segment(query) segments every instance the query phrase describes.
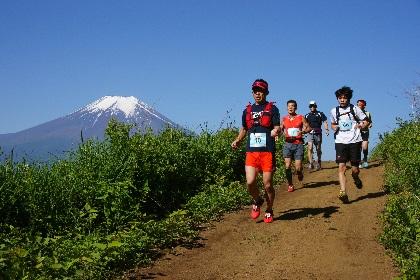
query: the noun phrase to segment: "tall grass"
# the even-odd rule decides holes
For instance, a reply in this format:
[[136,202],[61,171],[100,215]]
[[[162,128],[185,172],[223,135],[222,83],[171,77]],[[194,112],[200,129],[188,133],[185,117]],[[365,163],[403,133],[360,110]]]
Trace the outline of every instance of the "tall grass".
[[[64,159],[50,164],[38,164],[14,163],[10,160],[0,165],[0,279],[104,279],[135,264],[148,262],[156,256],[161,248],[192,240],[197,236],[197,225],[250,202],[250,198],[243,185],[244,173],[244,146],[238,152],[231,149],[230,145],[238,130],[229,128],[212,133],[204,131],[199,135],[191,135],[179,130],[167,129],[157,136],[151,133],[130,135],[131,126],[111,121],[106,131],[106,139],[102,141],[86,141]],[[282,180],[280,172],[276,178]]]
[[375,149],[371,157],[385,161],[385,187],[391,194],[387,203],[383,217],[384,225],[384,231],[380,239],[386,247],[392,250],[395,259],[401,269],[403,279],[420,279],[420,171],[420,121],[415,118],[410,121],[399,121],[399,127],[390,133],[383,134],[380,139],[381,141]]

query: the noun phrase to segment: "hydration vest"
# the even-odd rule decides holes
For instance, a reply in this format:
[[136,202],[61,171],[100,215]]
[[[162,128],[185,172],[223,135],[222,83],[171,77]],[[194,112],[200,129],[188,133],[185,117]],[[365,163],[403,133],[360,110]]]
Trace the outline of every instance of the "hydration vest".
[[[340,106],[337,106],[336,109],[336,118],[337,124],[341,115],[351,114],[356,122],[360,122],[360,120],[356,115],[354,109],[354,105],[352,104],[350,104],[350,111],[343,114],[340,114],[339,111]],[[334,133],[334,138],[336,138],[337,133],[338,135],[339,130],[336,130]]]
[[271,112],[273,105],[274,102],[268,102],[265,106],[265,107],[261,115],[257,120],[253,119],[251,114],[252,112],[252,107],[251,103],[248,104],[246,110],[246,124],[248,130],[254,126],[261,126],[266,127],[268,128],[272,126],[272,114]]
[[[314,112],[316,113],[310,112],[305,115],[305,119],[309,122],[309,124],[315,133],[321,133],[322,129],[321,130],[323,120],[322,113],[323,112],[318,111]],[[311,119],[308,118],[312,115],[313,115],[316,117],[316,121],[315,122],[311,122]],[[318,127],[313,127],[313,125],[311,125],[315,123],[317,124],[316,126]]]
[[[348,105],[350,106],[350,112],[345,113],[342,115],[348,114],[350,113],[356,121],[357,122],[361,121],[360,120],[356,115],[354,109],[354,105],[352,104]],[[336,118],[337,122],[338,122],[341,115],[340,116],[339,110],[340,106],[337,106],[336,109]]]

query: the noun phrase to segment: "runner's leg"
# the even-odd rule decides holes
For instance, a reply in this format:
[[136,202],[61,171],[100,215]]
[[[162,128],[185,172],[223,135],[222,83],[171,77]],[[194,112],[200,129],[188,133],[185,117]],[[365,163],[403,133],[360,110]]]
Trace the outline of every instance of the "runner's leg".
[[289,185],[292,185],[293,184],[292,179],[291,162],[292,162],[291,158],[284,158],[285,166],[286,179],[287,179]]
[[263,172],[263,182],[265,190],[266,197],[267,203],[267,209],[268,211],[272,210],[273,205],[275,197],[275,191],[273,187],[273,181],[272,183],[273,173],[271,172]]
[[245,166],[246,175],[247,187],[249,193],[256,202],[259,199],[260,195],[259,191],[257,187],[257,183],[256,178],[257,180],[258,171],[255,167],[249,166]]
[[313,143],[314,142],[311,141],[307,142],[308,146],[307,145],[308,149],[308,157],[309,165],[309,169],[312,169],[313,167]]
[[346,170],[346,163],[339,163],[338,170],[339,179],[340,185],[340,190],[346,192],[346,178],[345,174]]

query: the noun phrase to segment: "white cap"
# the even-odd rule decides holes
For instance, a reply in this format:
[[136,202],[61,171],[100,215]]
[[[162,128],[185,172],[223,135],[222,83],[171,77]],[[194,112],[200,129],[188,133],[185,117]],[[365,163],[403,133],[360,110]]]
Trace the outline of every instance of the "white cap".
[[314,102],[313,100],[309,102],[309,105],[317,105],[315,101]]

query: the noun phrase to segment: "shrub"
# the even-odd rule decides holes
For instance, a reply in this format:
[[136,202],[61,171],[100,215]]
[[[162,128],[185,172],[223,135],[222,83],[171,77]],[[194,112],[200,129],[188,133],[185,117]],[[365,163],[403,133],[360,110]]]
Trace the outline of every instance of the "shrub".
[[373,153],[373,158],[380,159],[385,162],[385,168],[384,177],[386,190],[392,193],[388,201],[383,215],[384,231],[381,237],[382,243],[388,248],[392,250],[392,253],[401,270],[404,279],[420,279],[420,201],[419,197],[420,189],[420,124],[418,119],[414,119],[410,121],[399,121],[399,127],[390,133],[387,133],[380,137],[381,141],[375,149]]

